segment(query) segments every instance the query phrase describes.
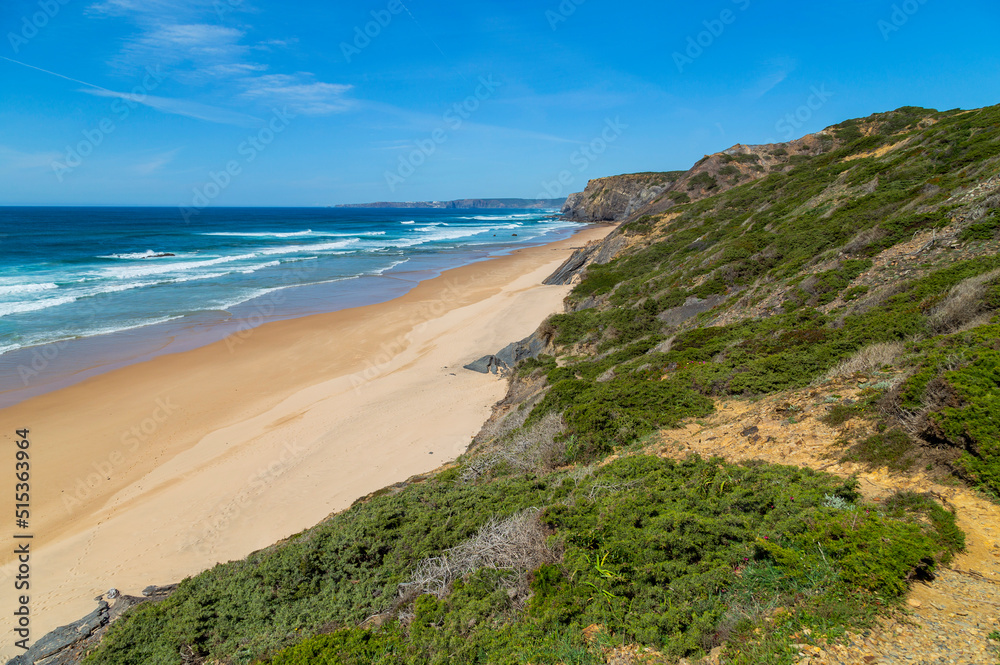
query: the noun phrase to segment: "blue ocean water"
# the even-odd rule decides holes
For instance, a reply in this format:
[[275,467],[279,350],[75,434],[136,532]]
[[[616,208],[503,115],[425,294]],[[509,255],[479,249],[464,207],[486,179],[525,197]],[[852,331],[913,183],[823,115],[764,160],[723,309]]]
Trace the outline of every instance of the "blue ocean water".
[[516,210],[209,208],[185,224],[175,208],[0,208],[0,362],[26,349],[65,340],[76,340],[159,326],[165,323],[223,322],[241,314],[251,304],[281,288],[288,296],[273,317],[291,316],[387,299],[411,288],[414,283],[444,269],[529,245],[536,245],[566,236],[577,225],[555,219],[554,211]]

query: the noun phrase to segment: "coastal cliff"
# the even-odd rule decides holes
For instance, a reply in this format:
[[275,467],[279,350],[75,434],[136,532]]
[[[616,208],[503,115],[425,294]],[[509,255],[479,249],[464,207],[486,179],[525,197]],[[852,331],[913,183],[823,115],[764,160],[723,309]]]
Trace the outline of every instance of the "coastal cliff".
[[[572,199],[570,208],[622,222],[606,239],[580,249],[547,282],[573,284],[563,312],[547,319],[532,336],[472,363],[472,370],[507,373],[509,388],[465,455],[438,471],[376,492],[303,534],[185,581],[165,602],[122,615],[87,662],[112,665],[147,662],[386,663],[467,662],[776,663],[872,660],[984,662],[995,653],[995,578],[1000,573],[994,529],[1000,510],[985,497],[1000,497],[1000,460],[994,387],[1000,363],[1000,107],[944,113],[911,107],[843,123],[795,142],[771,146],[741,146],[707,157],[674,181],[588,185],[595,203]],[[903,605],[920,621],[898,621]]]
[[600,178],[589,181],[584,191],[570,195],[562,208],[563,215],[570,220],[585,222],[615,222],[623,220],[658,198],[666,191],[682,176],[684,172],[665,172],[661,173],[638,173]]
[[737,144],[723,151],[705,156],[687,171],[649,172],[606,177],[590,180],[583,192],[570,194],[562,207],[562,213],[567,219],[583,222],[620,222],[645,214],[657,214],[674,207],[720,194],[734,187],[749,183],[777,172],[784,172],[808,159],[829,151],[837,144],[831,128],[799,139],[779,144],[753,145]]

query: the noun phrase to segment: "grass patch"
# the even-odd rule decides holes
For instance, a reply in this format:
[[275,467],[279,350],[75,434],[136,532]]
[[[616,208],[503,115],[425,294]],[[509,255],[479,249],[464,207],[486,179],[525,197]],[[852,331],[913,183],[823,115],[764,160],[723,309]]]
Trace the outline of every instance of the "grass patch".
[[[694,459],[681,463],[643,456],[617,460],[574,486],[567,496],[545,508],[541,519],[564,554],[561,562],[542,565],[532,575],[530,599],[522,611],[497,620],[496,608],[506,606],[507,593],[498,589],[495,573],[481,573],[456,582],[446,597],[422,596],[416,599],[411,620],[370,631],[351,629],[313,638],[272,658],[273,665],[334,662],[428,663],[449,660],[470,663],[603,663],[600,652],[583,638],[583,627],[600,624],[606,645],[636,643],[654,647],[669,657],[699,656],[726,640],[746,652],[751,641],[765,649],[772,663],[794,663],[793,627],[811,626],[822,634],[867,621],[903,596],[910,578],[928,571],[962,545],[953,532],[954,517],[921,497],[899,501],[883,510],[859,502],[855,484],[808,471],[763,465],[736,466],[713,460]],[[784,616],[776,623],[764,620],[781,606]]]
[[856,443],[848,449],[842,460],[863,464],[873,467],[885,467],[894,471],[907,471],[912,467],[913,461],[911,454],[914,450],[914,443],[906,432],[898,428],[893,428],[872,435]]

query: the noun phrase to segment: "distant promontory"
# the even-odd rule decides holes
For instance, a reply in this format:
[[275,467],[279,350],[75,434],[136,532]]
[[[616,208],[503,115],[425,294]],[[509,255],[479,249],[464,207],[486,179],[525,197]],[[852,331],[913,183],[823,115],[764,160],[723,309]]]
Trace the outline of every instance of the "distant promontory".
[[557,199],[531,199],[509,198],[485,199],[463,199],[447,201],[399,202],[380,202],[357,204],[345,204],[334,206],[338,208],[408,208],[431,209],[531,209],[560,209],[566,201],[565,197]]

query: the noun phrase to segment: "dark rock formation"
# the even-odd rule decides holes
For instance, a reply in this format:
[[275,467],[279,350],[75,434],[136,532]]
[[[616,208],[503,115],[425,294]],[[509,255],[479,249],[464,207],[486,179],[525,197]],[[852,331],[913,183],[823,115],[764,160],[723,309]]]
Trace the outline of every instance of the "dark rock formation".
[[482,373],[505,374],[514,368],[518,362],[527,358],[535,358],[542,354],[549,346],[551,342],[551,334],[540,329],[530,336],[522,340],[510,344],[495,354],[485,356],[465,366],[466,369]]
[[625,222],[646,215],[658,215],[676,205],[702,199],[767,176],[771,173],[784,171],[794,167],[797,157],[814,156],[833,149],[834,139],[829,129],[790,142],[764,145],[735,145],[721,152],[706,156],[687,171],[656,172],[621,175],[591,180],[583,192],[569,195],[561,211],[567,219],[584,222]]
[[612,260],[627,243],[626,238],[616,230],[601,241],[595,242],[576,250],[555,272],[542,282],[547,285],[562,285],[572,283],[575,277],[582,274],[585,268],[592,264],[602,264]]
[[587,222],[615,222],[627,219],[640,209],[655,200],[676,182],[683,172],[665,172],[661,173],[644,173],[615,176],[591,180],[583,192],[569,195],[561,210],[566,218],[576,221]]
[[[159,587],[155,586],[146,587],[142,592],[144,597],[138,597],[121,594],[114,589],[104,596],[98,598],[98,607],[78,621],[55,629],[38,640],[24,653],[8,661],[6,665],[75,665],[81,662],[87,652],[100,642],[109,624],[113,622],[127,610],[145,602],[158,602],[166,598],[177,588],[177,584]],[[113,596],[114,603],[110,604],[103,598]]]
[[728,297],[721,295],[714,295],[704,299],[700,299],[696,297],[689,297],[683,305],[665,310],[657,315],[657,318],[661,320],[664,324],[673,326],[681,323],[702,313],[712,309],[725,301]]
[[67,660],[64,652],[70,647],[88,638],[98,630],[109,623],[109,604],[102,600],[96,609],[78,621],[55,629],[37,641],[23,654],[9,661],[6,665],[62,665],[75,662],[75,660]]

